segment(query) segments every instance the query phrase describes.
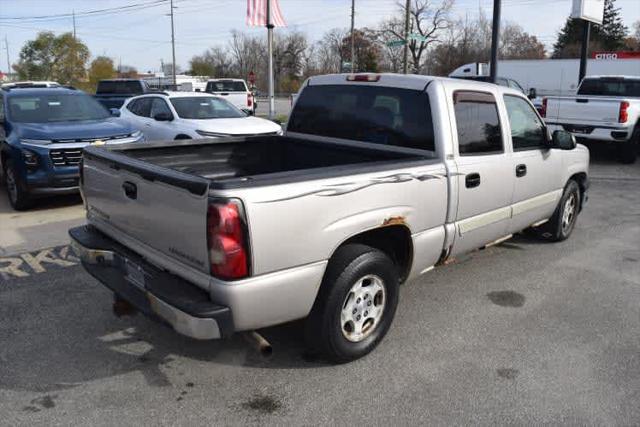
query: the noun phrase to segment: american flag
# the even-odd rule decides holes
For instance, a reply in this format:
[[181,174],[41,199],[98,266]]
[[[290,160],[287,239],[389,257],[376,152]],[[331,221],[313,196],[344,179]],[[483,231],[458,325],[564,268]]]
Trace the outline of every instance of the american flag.
[[[247,0],[247,11],[246,22],[248,26],[267,26],[267,0]],[[285,22],[280,9],[278,0],[271,0],[271,24],[277,27],[282,27],[287,26]]]

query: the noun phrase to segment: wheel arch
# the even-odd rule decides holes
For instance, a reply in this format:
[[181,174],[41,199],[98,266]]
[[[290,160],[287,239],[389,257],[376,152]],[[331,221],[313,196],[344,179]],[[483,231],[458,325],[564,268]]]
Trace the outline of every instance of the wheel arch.
[[394,263],[398,267],[398,271],[401,282],[405,281],[409,274],[412,266],[414,249],[410,228],[404,224],[390,224],[364,231],[349,237],[338,245],[331,255],[331,257],[342,247],[349,244],[363,244],[379,250],[387,255]]
[[578,172],[571,175],[568,181],[574,181],[578,184],[580,191],[580,210],[582,210],[586,193],[588,188],[588,180],[586,172]]

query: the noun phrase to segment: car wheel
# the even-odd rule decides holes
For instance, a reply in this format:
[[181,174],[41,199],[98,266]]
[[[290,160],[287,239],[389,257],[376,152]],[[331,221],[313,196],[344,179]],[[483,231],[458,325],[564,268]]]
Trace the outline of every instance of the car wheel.
[[636,161],[638,148],[640,145],[640,127],[636,127],[630,139],[621,143],[618,148],[618,153],[619,161],[624,164],[632,164]]
[[364,356],[373,350],[385,336],[393,320],[398,302],[399,284],[399,276],[396,266],[386,254],[374,248],[359,244],[349,244],[339,249],[330,260],[320,290],[310,314],[306,321],[305,338],[310,349],[333,362],[342,363],[354,360]]
[[581,193],[577,182],[570,179],[564,190],[563,195],[553,215],[549,221],[541,226],[535,229],[539,236],[547,240],[555,242],[566,240],[571,234],[575,226],[580,209],[581,203]]
[[28,192],[25,189],[25,185],[19,177],[11,160],[8,160],[5,164],[4,176],[8,198],[11,205],[15,210],[23,210],[28,208],[31,204]]

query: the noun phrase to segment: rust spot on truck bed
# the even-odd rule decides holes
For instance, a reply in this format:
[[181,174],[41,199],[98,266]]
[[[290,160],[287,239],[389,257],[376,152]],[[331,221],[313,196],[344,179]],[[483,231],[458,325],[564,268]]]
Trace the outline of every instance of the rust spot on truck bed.
[[403,216],[394,216],[388,218],[383,221],[382,226],[399,225],[406,225],[405,217]]

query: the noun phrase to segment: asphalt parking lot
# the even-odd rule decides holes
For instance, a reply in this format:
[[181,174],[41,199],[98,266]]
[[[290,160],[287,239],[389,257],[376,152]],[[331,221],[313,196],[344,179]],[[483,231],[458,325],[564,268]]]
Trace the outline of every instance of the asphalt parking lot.
[[519,236],[495,247],[476,252],[404,286],[394,325],[380,347],[367,357],[351,364],[332,366],[304,355],[299,322],[261,331],[274,344],[274,357],[264,360],[239,337],[219,342],[196,342],[183,337],[140,316],[117,318],[111,312],[111,295],[84,272],[67,246],[66,228],[83,222],[83,211],[77,196],[46,202],[37,210],[19,214],[8,208],[4,191],[0,192],[0,424],[13,425],[45,425],[296,424],[523,424],[638,425],[640,419],[640,165],[618,165],[607,150],[595,146],[592,155],[590,200],[570,240],[555,245]]

